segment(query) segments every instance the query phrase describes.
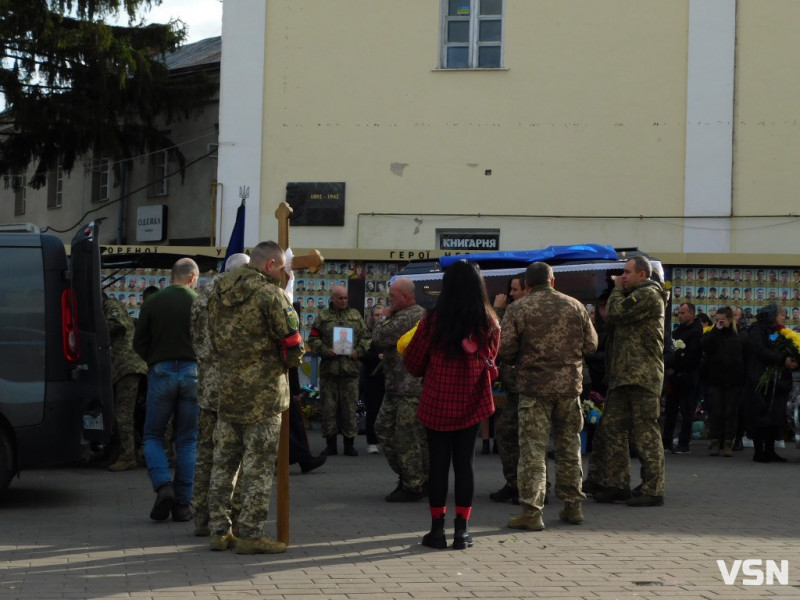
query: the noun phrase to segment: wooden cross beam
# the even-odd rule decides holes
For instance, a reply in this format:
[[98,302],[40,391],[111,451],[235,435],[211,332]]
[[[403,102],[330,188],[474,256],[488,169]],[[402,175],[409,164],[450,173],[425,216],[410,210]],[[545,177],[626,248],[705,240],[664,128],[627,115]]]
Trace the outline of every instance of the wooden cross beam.
[[[278,221],[278,244],[285,249],[289,249],[289,223],[293,210],[286,202],[282,202],[275,212],[275,216]],[[313,273],[317,273],[324,263],[324,259],[318,250],[314,249],[309,254],[300,256],[294,255],[292,259],[292,270],[307,270]]]
[[[276,536],[279,541],[289,545],[289,426],[290,412],[288,408],[282,414],[281,428],[277,463],[277,495]],[[289,249],[289,221],[293,211],[287,202],[281,202],[275,212],[275,216],[278,221],[278,244],[285,249]],[[301,256],[292,256],[292,270],[307,269],[313,273],[317,272],[324,263],[324,259],[318,250],[312,250],[309,254]],[[282,286],[286,286],[288,278],[284,272],[282,276]]]

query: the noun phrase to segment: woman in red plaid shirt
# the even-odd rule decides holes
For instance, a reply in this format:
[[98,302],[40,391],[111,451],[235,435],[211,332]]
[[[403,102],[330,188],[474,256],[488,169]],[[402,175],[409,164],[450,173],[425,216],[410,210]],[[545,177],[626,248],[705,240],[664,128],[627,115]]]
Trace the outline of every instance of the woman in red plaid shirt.
[[444,527],[449,473],[451,460],[454,472],[456,515],[453,549],[463,549],[474,544],[467,528],[474,490],[473,460],[479,424],[493,413],[492,380],[498,376],[494,361],[499,346],[500,328],[489,301],[483,279],[477,266],[465,261],[458,261],[447,268],[443,276],[442,289],[435,306],[421,322],[404,355],[404,365],[413,376],[425,376],[417,416],[426,429],[430,462],[429,501],[432,522],[431,531],[423,537],[422,544],[434,548],[447,548]]

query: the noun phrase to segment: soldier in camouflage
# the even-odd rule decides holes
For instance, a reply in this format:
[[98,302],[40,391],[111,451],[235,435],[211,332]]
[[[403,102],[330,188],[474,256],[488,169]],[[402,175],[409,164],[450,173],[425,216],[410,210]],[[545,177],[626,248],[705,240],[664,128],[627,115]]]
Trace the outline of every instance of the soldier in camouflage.
[[113,296],[106,294],[103,300],[103,309],[111,340],[111,357],[112,379],[114,386],[115,412],[116,425],[120,448],[117,460],[108,467],[109,471],[115,472],[133,469],[137,467],[134,431],[134,413],[140,384],[147,373],[147,365],[133,349],[134,323],[123,304]]
[[398,487],[385,498],[387,502],[417,501],[423,497],[423,489],[428,480],[428,450],[425,430],[417,418],[417,409],[422,388],[422,378],[411,376],[403,364],[402,357],[397,350],[397,342],[401,336],[411,329],[422,319],[426,312],[424,308],[416,304],[414,283],[408,278],[399,278],[392,283],[389,290],[390,305],[382,313],[383,320],[377,322],[373,330],[373,340],[383,353],[383,366],[386,383],[386,396],[382,404],[375,426],[375,430],[390,466],[399,477]]
[[[327,442],[326,448],[323,452],[328,456],[337,454],[337,435],[340,425],[344,441],[344,454],[350,456],[359,455],[353,444],[357,431],[356,409],[359,393],[359,357],[365,355],[369,348],[371,340],[371,335],[361,314],[355,309],[348,307],[348,292],[344,286],[333,286],[330,291],[331,299],[331,306],[320,311],[309,333],[308,342],[311,351],[320,357],[320,390],[322,402],[322,430]],[[352,351],[347,355],[338,355],[334,350],[334,330],[338,327],[352,328]]]
[[[505,483],[503,487],[489,495],[490,499],[495,502],[505,502],[510,501],[514,504],[519,504],[519,496],[517,484],[517,474],[519,458],[518,417],[518,406],[519,396],[516,381],[516,366],[498,361],[499,377],[505,397],[505,401],[496,413],[495,438],[499,451]],[[528,289],[525,283],[525,274],[521,273],[511,279],[509,283],[509,294],[498,294],[494,300],[493,307],[497,315],[498,319],[502,320],[509,303],[527,295]]]
[[583,381],[582,370],[584,357],[597,349],[597,335],[587,311],[580,301],[555,290],[552,268],[547,263],[536,262],[526,269],[526,286],[530,287],[528,295],[515,302],[506,310],[501,326],[502,334],[498,358],[517,367],[517,383],[519,391],[519,440],[520,454],[518,472],[519,501],[523,508],[522,514],[509,520],[508,527],[536,531],[544,529],[542,514],[546,493],[546,451],[552,425],[555,440],[556,472],[556,495],[565,502],[559,516],[562,521],[577,524],[583,521],[581,503],[585,496],[582,492],[582,467],[579,435],[584,423],[579,399]]
[[[607,457],[606,472],[602,478],[608,487],[595,493],[593,498],[598,502],[611,502],[626,499],[629,506],[657,506],[662,504],[665,486],[665,469],[664,454],[658,422],[664,370],[664,319],[668,294],[659,283],[651,280],[652,266],[647,257],[637,256],[627,261],[622,275],[615,278],[615,286],[607,302],[607,320],[609,331],[606,349],[606,371],[609,389],[603,419],[605,452]],[[630,480],[629,432],[642,464],[643,484],[639,495],[631,497]]]
[[[198,437],[192,505],[195,524],[195,536],[210,536],[208,525],[209,517],[208,494],[213,462],[213,434],[217,420],[217,400],[223,375],[219,372],[219,363],[214,354],[208,324],[208,301],[218,279],[214,278],[209,283],[206,288],[200,291],[191,308],[191,326],[192,340],[198,360],[198,389],[197,398],[200,411],[198,418]],[[225,272],[232,271],[249,262],[250,257],[242,252],[230,255],[225,264]],[[237,485],[233,503],[233,512],[237,514],[241,506]]]
[[[299,366],[303,353],[298,318],[287,295],[278,285],[285,262],[284,252],[275,242],[262,242],[252,250],[250,263],[218,277],[208,301],[208,325],[212,350],[223,378],[218,390],[217,421],[213,436],[214,452],[208,499],[209,509],[210,549],[218,551],[235,545],[237,554],[284,553],[286,546],[266,536],[265,532],[281,424],[281,414],[289,405],[288,368]],[[242,507],[238,519],[238,539],[234,537],[231,528],[231,499],[234,477],[241,463],[240,482],[242,493]]]

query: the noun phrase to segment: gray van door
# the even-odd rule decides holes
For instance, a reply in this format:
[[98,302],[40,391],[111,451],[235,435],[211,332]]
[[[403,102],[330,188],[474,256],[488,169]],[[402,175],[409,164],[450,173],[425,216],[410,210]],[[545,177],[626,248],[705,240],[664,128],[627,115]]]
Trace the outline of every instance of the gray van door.
[[71,252],[72,289],[76,303],[80,355],[73,367],[73,377],[81,383],[81,393],[83,400],[83,436],[91,442],[107,442],[110,438],[114,422],[113,389],[111,379],[110,338],[102,307],[101,266],[99,239],[99,222],[91,222],[81,228],[72,241]]

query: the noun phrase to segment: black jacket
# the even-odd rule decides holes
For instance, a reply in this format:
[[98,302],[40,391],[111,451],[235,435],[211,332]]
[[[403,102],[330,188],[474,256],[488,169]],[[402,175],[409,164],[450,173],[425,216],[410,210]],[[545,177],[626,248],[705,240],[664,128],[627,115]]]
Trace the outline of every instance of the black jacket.
[[720,329],[715,326],[702,336],[701,343],[706,362],[705,377],[706,384],[724,387],[738,387],[743,386],[746,380],[745,361],[744,357],[745,337],[731,327]]

